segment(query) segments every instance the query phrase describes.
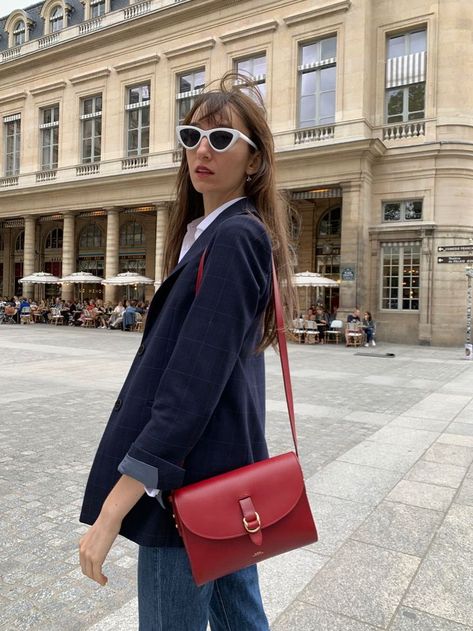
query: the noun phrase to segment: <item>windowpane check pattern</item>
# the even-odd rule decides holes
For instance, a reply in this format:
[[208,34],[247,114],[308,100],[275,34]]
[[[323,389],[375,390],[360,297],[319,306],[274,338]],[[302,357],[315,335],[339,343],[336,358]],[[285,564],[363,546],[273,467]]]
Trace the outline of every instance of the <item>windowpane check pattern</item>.
[[398,123],[425,118],[425,87],[426,65],[426,29],[415,31],[388,37],[387,41],[386,76],[386,123]]
[[246,76],[256,85],[262,99],[265,100],[266,96],[266,75],[267,71],[266,56],[265,54],[239,60],[235,61],[235,71],[239,74]]
[[81,102],[81,135],[82,153],[81,160],[83,164],[101,161],[101,156],[102,117],[102,95],[84,98]]
[[405,201],[384,202],[383,206],[383,222],[409,221],[415,221],[422,220],[422,207],[423,205],[422,200],[409,200]]
[[19,114],[4,117],[4,152],[5,176],[14,176],[19,174],[20,168],[21,129],[21,115]]
[[126,109],[127,119],[127,153],[128,157],[147,155],[149,151],[150,123],[150,84],[144,84],[137,86],[128,88]]
[[420,274],[420,243],[412,243],[410,244],[384,244],[382,250],[382,291],[381,308],[391,310],[419,310]]
[[299,101],[298,122],[300,128],[334,123],[335,118],[336,72],[336,53],[337,43],[336,36],[300,45],[298,73],[299,87]]
[[41,146],[41,170],[50,170],[58,167],[58,154],[59,132],[59,105],[54,105],[40,110],[40,124]]
[[177,92],[176,96],[177,108],[177,113],[176,117],[179,125],[183,124],[185,117],[191,109],[195,101],[195,99],[202,91],[205,85],[205,69],[201,68],[187,72],[177,76]]

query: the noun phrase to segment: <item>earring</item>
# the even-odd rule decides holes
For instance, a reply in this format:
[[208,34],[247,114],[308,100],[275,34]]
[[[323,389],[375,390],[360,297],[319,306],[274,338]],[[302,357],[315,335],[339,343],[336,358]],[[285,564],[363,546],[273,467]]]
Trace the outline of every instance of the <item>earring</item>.
[[250,175],[247,175],[246,179],[246,183],[247,181],[248,183],[252,181],[252,179]]

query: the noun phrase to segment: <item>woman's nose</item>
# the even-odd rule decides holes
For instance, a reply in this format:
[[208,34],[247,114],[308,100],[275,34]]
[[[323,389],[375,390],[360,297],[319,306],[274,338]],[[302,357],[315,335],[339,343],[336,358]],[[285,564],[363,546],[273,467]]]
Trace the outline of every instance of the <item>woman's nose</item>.
[[209,155],[211,147],[207,138],[203,137],[200,142],[197,148],[197,154],[200,155]]

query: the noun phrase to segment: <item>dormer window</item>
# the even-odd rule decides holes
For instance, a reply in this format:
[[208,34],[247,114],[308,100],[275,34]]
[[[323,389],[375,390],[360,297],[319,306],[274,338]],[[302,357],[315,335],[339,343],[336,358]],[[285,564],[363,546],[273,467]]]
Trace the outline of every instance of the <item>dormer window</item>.
[[91,0],[90,5],[91,18],[94,18],[99,17],[105,14],[106,9],[106,5],[105,0]]
[[13,46],[19,46],[26,42],[26,28],[24,20],[19,20],[16,24],[13,31]]
[[49,18],[50,24],[50,33],[58,32],[63,29],[64,25],[64,14],[62,6],[56,6],[52,11]]

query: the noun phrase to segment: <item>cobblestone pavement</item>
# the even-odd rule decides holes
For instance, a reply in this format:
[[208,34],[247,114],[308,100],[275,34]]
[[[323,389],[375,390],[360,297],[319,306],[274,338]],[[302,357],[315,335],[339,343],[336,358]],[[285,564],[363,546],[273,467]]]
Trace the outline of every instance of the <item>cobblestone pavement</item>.
[[[273,631],[469,631],[473,631],[473,363],[463,360],[463,350],[383,345],[372,349],[352,350],[341,346],[290,346],[302,462],[320,536],[319,543],[260,564],[262,590]],[[139,334],[41,325],[21,326],[0,326],[0,347],[2,362],[0,440],[0,630],[75,631],[132,631],[137,628],[135,588],[136,548],[122,538],[113,547],[107,563],[108,587],[99,588],[83,577],[78,566],[77,541],[85,529],[77,519],[87,473],[107,417],[141,338]],[[290,449],[291,444],[278,358],[271,350],[267,354],[268,438],[272,454]],[[394,357],[377,356],[389,351]]]

